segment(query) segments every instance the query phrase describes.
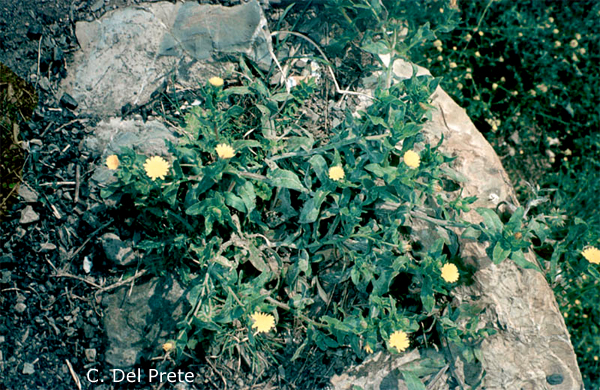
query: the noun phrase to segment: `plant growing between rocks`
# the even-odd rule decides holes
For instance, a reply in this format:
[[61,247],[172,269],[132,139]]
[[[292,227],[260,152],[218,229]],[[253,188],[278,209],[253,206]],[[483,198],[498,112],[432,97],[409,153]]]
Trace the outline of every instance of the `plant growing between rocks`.
[[[470,304],[454,305],[449,293],[458,283],[469,283],[471,271],[459,258],[456,234],[451,228],[462,228],[462,237],[489,243],[488,256],[497,264],[509,258],[522,267],[541,270],[540,266],[526,260],[524,255],[531,247],[531,240],[544,232],[541,220],[527,217],[525,208],[517,208],[507,219],[488,209],[478,209],[484,223],[471,225],[460,218],[475,198],[449,195],[443,189],[458,178],[447,165],[453,159],[439,152],[439,145],[428,145],[421,132],[423,123],[431,118],[430,97],[440,80],[415,74],[410,80],[394,80],[391,70],[384,68],[370,106],[357,115],[347,112],[343,122],[323,135],[313,130],[311,121],[297,115],[301,106],[321,87],[314,79],[303,81],[289,91],[280,87],[269,88],[259,70],[242,59],[240,80],[213,78],[200,90],[201,102],[189,110],[180,142],[171,145],[169,156],[144,156],[127,149],[105,161],[117,178],[101,195],[137,212],[129,227],[142,235],[136,246],[144,251],[143,264],[157,274],[175,272],[192,288],[188,298],[192,308],[175,336],[163,348],[179,358],[201,348],[209,356],[240,360],[257,373],[287,356],[296,361],[313,344],[322,350],[348,348],[361,357],[383,349],[398,354],[413,346],[450,345],[467,361],[478,360],[478,343],[494,330],[478,322],[479,307]],[[404,8],[375,9],[371,2],[336,2],[337,6],[357,33],[346,41],[362,40],[362,50],[389,57],[391,63],[425,41],[436,39],[435,33],[453,28],[452,9],[444,5],[433,17],[444,16],[436,30],[415,16],[422,14],[418,4],[407,15]],[[411,224],[418,219],[436,224],[444,233],[429,247],[420,246],[411,234]],[[421,24],[413,26],[398,22],[408,15]],[[433,360],[427,374],[438,370],[445,364]],[[376,24],[363,20],[365,14],[374,16]]]

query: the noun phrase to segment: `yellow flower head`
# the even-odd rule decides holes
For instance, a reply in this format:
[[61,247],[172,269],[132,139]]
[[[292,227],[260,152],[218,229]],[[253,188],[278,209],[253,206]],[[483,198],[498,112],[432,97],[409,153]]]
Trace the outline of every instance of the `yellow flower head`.
[[389,341],[389,345],[394,348],[396,348],[399,352],[403,352],[404,351],[408,348],[410,344],[407,333],[403,331],[395,331],[390,337]]
[[373,351],[371,347],[368,344],[364,346],[364,349],[366,353],[371,354],[373,353]]
[[591,246],[586,248],[581,252],[581,253],[586,260],[593,264],[600,264],[600,250],[595,247]]
[[457,281],[459,277],[459,274],[458,269],[455,264],[449,263],[445,263],[441,270],[442,272],[442,277],[446,282],[453,283]]
[[403,158],[406,165],[411,168],[418,168],[420,164],[420,159],[419,155],[415,152],[411,150],[409,150],[404,154]]
[[217,77],[216,76],[211,78],[208,81],[210,84],[216,87],[220,87],[223,86],[224,82],[223,78]]
[[148,176],[153,180],[157,178],[164,179],[164,178],[168,172],[169,167],[169,163],[163,158],[158,156],[154,156],[146,160],[144,164],[144,168]]
[[345,173],[342,167],[340,166],[334,166],[329,169],[329,178],[335,181],[341,180],[345,177]]
[[172,350],[175,346],[175,343],[172,341],[167,341],[162,345],[162,349],[166,352],[168,352]]
[[267,332],[275,327],[275,320],[273,315],[269,314],[265,314],[258,311],[251,315],[251,317],[254,322],[251,328],[256,328],[258,333],[262,332],[266,333]]
[[120,163],[120,162],[117,155],[109,155],[106,160],[106,164],[109,170],[116,170],[118,167]]
[[226,144],[219,144],[215,149],[219,158],[226,159],[232,158],[235,154],[235,150],[230,146]]

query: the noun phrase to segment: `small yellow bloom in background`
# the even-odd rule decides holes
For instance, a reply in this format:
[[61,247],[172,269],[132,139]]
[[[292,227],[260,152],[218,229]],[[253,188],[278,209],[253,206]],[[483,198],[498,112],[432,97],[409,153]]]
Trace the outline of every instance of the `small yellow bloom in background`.
[[335,166],[330,168],[329,169],[329,178],[335,181],[341,180],[345,177],[345,173],[342,167],[340,166]]
[[116,170],[118,167],[120,163],[120,162],[117,155],[109,155],[106,160],[106,164],[109,170]]
[[481,55],[479,51],[476,51],[475,54],[476,57],[480,57]]
[[217,77],[216,76],[211,78],[208,81],[210,84],[216,87],[220,87],[223,86],[224,82],[223,78]]
[[579,40],[581,39],[581,34],[577,33],[576,32],[575,37],[578,41]]
[[586,49],[584,48],[580,48],[579,51],[580,54],[583,55],[586,53]]
[[437,48],[437,47],[441,47],[443,45],[442,41],[438,39],[437,41],[436,39],[433,43],[433,46]]
[[390,346],[397,349],[400,353],[404,351],[409,347],[410,344],[407,333],[403,331],[395,331],[390,337],[389,342]]
[[561,46],[561,42],[559,41],[555,41],[554,43],[554,47],[557,48]]
[[453,283],[457,281],[459,277],[459,274],[458,269],[455,264],[449,263],[445,263],[441,270],[442,274],[442,278],[447,282],[449,283]]
[[162,349],[166,352],[172,351],[175,346],[175,343],[172,341],[167,341],[162,345]]
[[483,31],[479,31],[478,33],[481,37],[482,35],[483,37],[484,33]]
[[584,258],[589,262],[593,264],[600,264],[600,250],[595,247],[591,246],[590,247],[584,248],[584,249],[581,253]]
[[553,34],[558,34],[559,32],[559,30],[558,29],[554,29],[553,32]]
[[472,36],[470,34],[466,34],[464,38],[468,43],[472,38]]
[[169,163],[163,158],[158,156],[154,156],[146,160],[144,164],[144,168],[148,176],[153,180],[158,178],[163,179],[167,175],[169,167]]
[[365,345],[364,349],[366,353],[371,354],[373,353],[373,351],[371,347],[367,344],[368,345]]
[[456,68],[457,66],[458,65],[454,62],[450,62],[449,67],[452,68]]
[[253,329],[257,329],[257,332],[262,332],[266,333],[275,327],[275,320],[273,315],[269,314],[265,314],[258,311],[251,315],[251,317],[254,322],[252,326]]
[[219,144],[215,149],[219,158],[226,159],[228,159],[233,157],[235,153],[234,149],[230,146],[226,144]]
[[498,84],[497,83],[493,83],[492,85],[492,89],[495,90],[498,88]]
[[569,47],[576,48],[578,45],[578,41],[576,39],[572,39],[574,40],[571,40],[569,44],[571,46]]
[[406,165],[411,168],[418,168],[420,164],[420,156],[415,152],[411,150],[409,150],[404,154],[403,159]]

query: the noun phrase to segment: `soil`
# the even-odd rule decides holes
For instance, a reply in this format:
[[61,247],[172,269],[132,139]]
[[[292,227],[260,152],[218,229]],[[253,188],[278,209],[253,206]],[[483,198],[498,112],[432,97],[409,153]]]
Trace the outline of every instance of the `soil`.
[[[20,180],[39,196],[28,204],[20,200],[2,217],[0,237],[0,390],[35,389],[113,389],[114,385],[88,383],[84,374],[94,368],[104,372],[105,337],[102,326],[102,310],[93,284],[86,280],[82,268],[84,257],[104,252],[96,239],[113,228],[113,221],[99,198],[87,185],[91,172],[87,170],[92,162],[77,147],[97,118],[76,116],[57,94],[59,81],[67,75],[69,58],[78,47],[74,34],[75,22],[81,20],[94,20],[109,10],[138,3],[131,0],[49,0],[0,0],[0,61],[35,88],[40,102],[29,121],[19,121],[20,137],[28,150]],[[129,384],[117,388],[240,389],[308,388],[312,389],[325,388],[331,375],[338,373],[351,362],[341,353],[322,353],[315,349],[306,353],[307,359],[296,365],[292,364],[266,373],[259,377],[224,367],[216,367],[204,361],[189,364],[186,368],[201,373],[195,383],[185,387]],[[109,285],[119,280],[122,272],[100,268],[93,277]],[[20,221],[25,209],[30,206],[40,219],[31,223]],[[142,363],[144,367],[153,367],[156,363],[148,361]],[[221,1],[226,6],[240,1]]]

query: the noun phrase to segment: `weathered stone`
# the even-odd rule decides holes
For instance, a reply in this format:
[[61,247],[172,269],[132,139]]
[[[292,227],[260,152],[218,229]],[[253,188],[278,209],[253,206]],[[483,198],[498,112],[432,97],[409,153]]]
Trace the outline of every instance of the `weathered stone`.
[[120,239],[120,237],[113,233],[105,233],[100,239],[107,258],[109,260],[118,266],[128,266],[135,262],[137,257],[132,247]]
[[191,308],[186,297],[187,292],[180,285],[174,277],[170,276],[156,277],[145,283],[133,286],[129,295],[129,285],[123,287],[103,298],[104,316],[104,328],[107,336],[108,342],[105,358],[108,363],[115,367],[122,368],[128,368],[139,362],[140,357],[145,353],[151,352],[168,340],[176,329],[176,325]]
[[148,3],[139,6],[115,10],[92,22],[76,22],[76,33],[81,49],[75,56],[71,71],[61,85],[61,89],[73,96],[80,104],[80,110],[97,115],[118,115],[121,108],[128,104],[136,107],[149,101],[151,94],[167,81],[175,73],[181,86],[194,88],[210,77],[224,73],[225,64],[213,62],[221,56],[245,54],[258,63],[268,67],[270,63],[270,38],[260,6],[256,0],[251,0],[238,6],[230,7],[200,5],[195,2],[175,3],[166,2]]
[[[478,367],[470,366],[457,357],[451,364],[456,368],[454,372],[462,383],[468,382],[472,373],[485,371],[485,376],[481,385],[490,390],[511,389],[539,389],[548,388],[548,377],[554,382],[552,389],[569,390],[582,388],[582,380],[568,332],[551,289],[542,274],[533,270],[522,269],[509,259],[498,265],[493,265],[486,252],[486,244],[458,239],[460,255],[465,263],[478,269],[473,276],[474,282],[454,289],[453,293],[457,302],[471,302],[485,309],[480,318],[480,324],[494,327],[497,331],[495,335],[487,337],[481,346],[481,361]],[[430,121],[425,124],[424,133],[429,143],[437,144],[443,135],[444,141],[440,149],[442,153],[456,158],[450,167],[466,180],[461,186],[462,196],[477,196],[477,200],[469,212],[462,215],[465,220],[477,224],[483,220],[474,209],[478,207],[496,208],[502,201],[518,207],[514,190],[500,160],[491,146],[470,120],[465,111],[454,102],[439,86],[431,97],[431,104],[436,108]],[[402,79],[409,79],[413,73],[412,64],[398,59],[393,66],[394,74]],[[415,221],[413,227],[417,235],[426,239],[436,229],[432,224]],[[529,252],[526,256],[528,261],[536,263],[535,255]],[[426,69],[419,67],[417,75],[430,75]],[[376,378],[378,372],[370,372],[369,377]],[[334,387],[339,390],[345,387]]]
[[21,212],[21,217],[19,222],[22,224],[27,224],[35,222],[39,220],[39,215],[33,210],[32,206],[27,205]]
[[39,195],[28,186],[24,184],[23,184],[19,186],[18,191],[19,196],[26,202],[29,203],[33,203],[37,202],[38,196]]

